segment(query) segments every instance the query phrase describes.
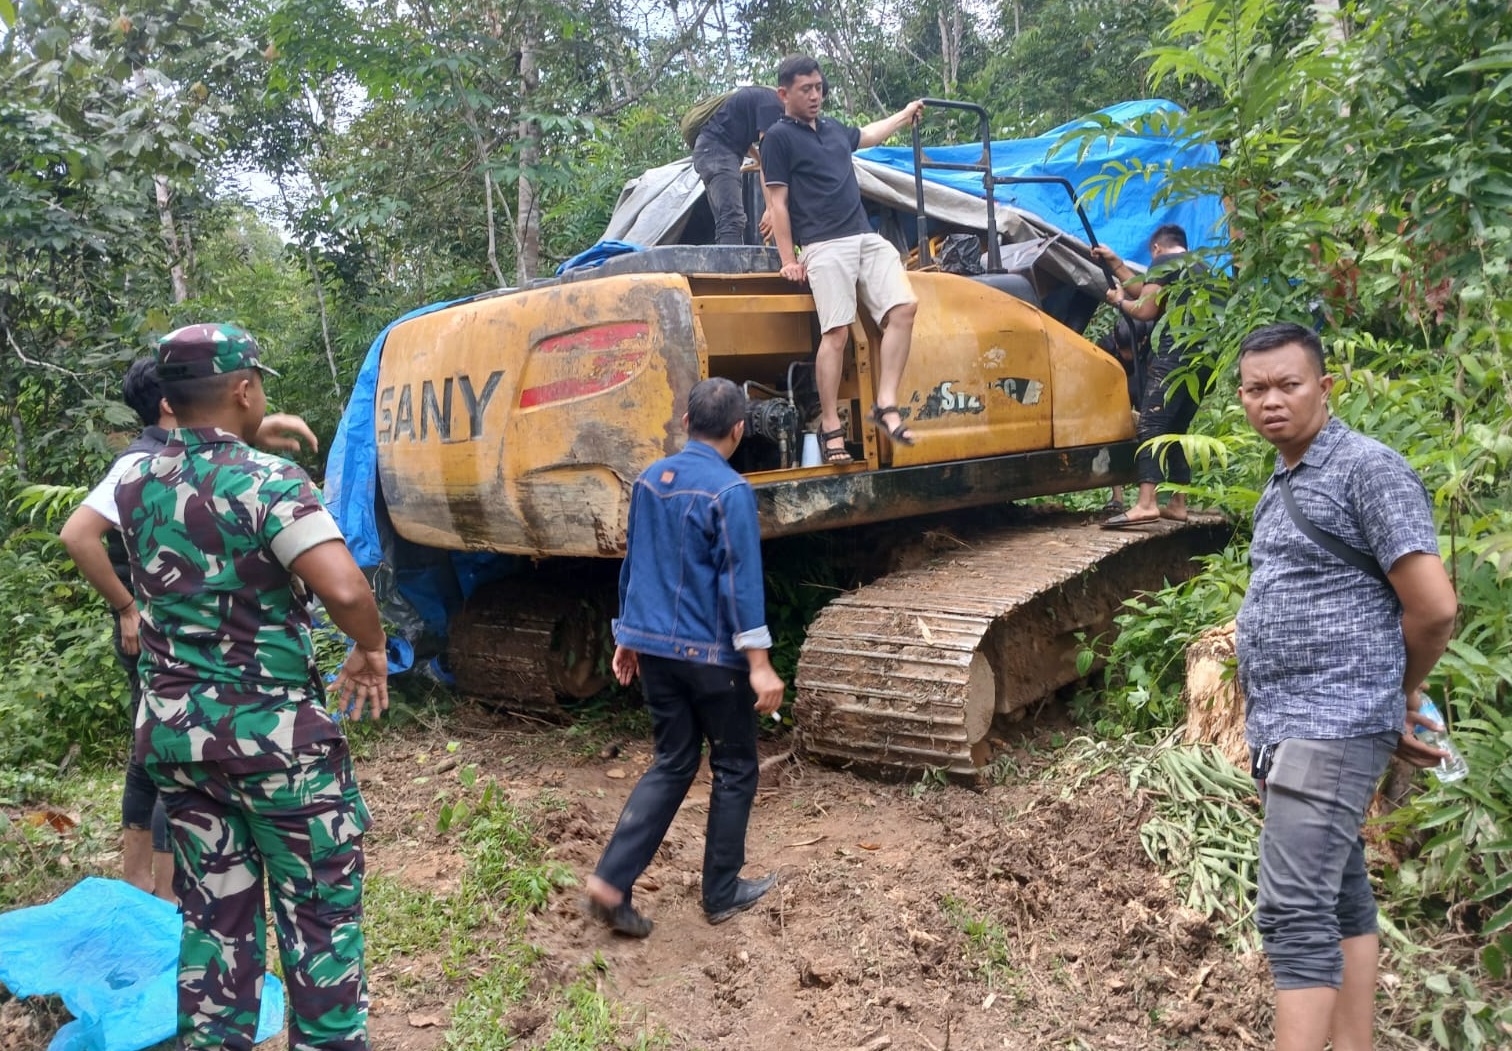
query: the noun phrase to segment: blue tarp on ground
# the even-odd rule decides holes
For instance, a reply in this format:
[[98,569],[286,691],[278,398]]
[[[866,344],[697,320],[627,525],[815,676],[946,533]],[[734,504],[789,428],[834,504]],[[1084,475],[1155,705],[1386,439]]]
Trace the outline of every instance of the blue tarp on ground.
[[[1079,141],[1056,149],[1058,141],[1069,132],[1099,124],[1091,120],[1073,121],[1032,138],[992,142],[994,176],[1058,176],[1067,179],[1080,195],[1089,188],[1089,180],[1139,164],[1148,169],[1179,168],[1217,164],[1217,148],[1176,138],[1162,130],[1163,114],[1181,114],[1180,106],[1165,100],[1142,100],[1107,107],[1097,113],[1119,125],[1149,120],[1147,134],[1121,133],[1110,142],[1102,136],[1078,160]],[[1135,175],[1124,182],[1116,202],[1116,211],[1109,213],[1103,196],[1085,210],[1097,237],[1128,260],[1148,265],[1147,239],[1156,226],[1176,222],[1186,230],[1191,248],[1220,248],[1227,243],[1221,199],[1209,195],[1194,200],[1157,204],[1153,200],[1163,181]],[[1081,240],[1086,238],[1069,196],[1057,185],[1007,185],[995,187],[994,200],[1029,211]],[[981,174],[925,168],[924,179],[985,198]],[[876,147],[857,152],[860,158],[912,174],[912,147]],[[929,159],[951,163],[977,163],[981,154],[980,144],[925,148]]]
[[[174,1037],[177,1026],[176,977],[182,921],[177,907],[121,881],[91,877],[83,880],[50,903],[0,914],[0,981],[16,996],[59,995],[75,1020],[59,1029],[47,1051],[138,1051]],[[266,974],[257,1039],[268,1040],[284,1026],[284,989],[277,977]]]

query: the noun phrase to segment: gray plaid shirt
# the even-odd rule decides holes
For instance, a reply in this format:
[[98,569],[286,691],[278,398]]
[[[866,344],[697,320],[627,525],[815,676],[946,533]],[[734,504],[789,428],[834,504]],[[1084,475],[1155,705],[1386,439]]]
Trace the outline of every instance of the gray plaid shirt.
[[[1275,485],[1268,484],[1255,510],[1250,584],[1237,621],[1238,678],[1246,699],[1246,739],[1253,748],[1289,739],[1340,739],[1402,729],[1406,707],[1401,684],[1405,663],[1400,604],[1393,589],[1346,563],[1305,536],[1292,520]],[[1428,492],[1400,454],[1330,418],[1289,476],[1297,506],[1317,527],[1370,555],[1387,571],[1404,555],[1439,552]],[[1278,455],[1275,473],[1286,470]]]

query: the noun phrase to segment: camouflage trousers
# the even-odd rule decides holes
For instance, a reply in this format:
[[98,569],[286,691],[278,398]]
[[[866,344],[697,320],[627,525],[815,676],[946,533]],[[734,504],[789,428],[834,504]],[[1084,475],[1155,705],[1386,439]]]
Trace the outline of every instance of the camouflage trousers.
[[147,762],[168,812],[175,863],[174,886],[184,917],[178,976],[178,1029],[181,1048],[252,1049],[267,961],[263,882],[266,875],[290,1008],[290,1051],[367,1051],[367,999],[362,927],[363,833],[371,822],[355,780],[345,739],[316,741],[292,754],[271,753],[251,758],[185,763]]

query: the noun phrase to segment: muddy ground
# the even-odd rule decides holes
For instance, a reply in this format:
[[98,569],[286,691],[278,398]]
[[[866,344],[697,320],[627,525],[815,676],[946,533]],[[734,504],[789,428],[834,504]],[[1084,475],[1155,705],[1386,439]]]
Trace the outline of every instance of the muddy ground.
[[[1061,783],[1040,779],[1064,728],[1045,715],[1005,748],[1012,776],[983,790],[935,784],[890,785],[800,761],[779,761],[764,773],[748,836],[748,873],[780,872],[780,888],[748,913],[716,928],[703,920],[698,885],[709,785],[705,769],[635,895],[657,928],[645,942],[615,937],[583,917],[577,889],[562,892],[530,924],[529,938],[547,951],[549,967],[566,976],[603,954],[602,990],[678,1048],[989,1048],[1192,1048],[1261,1046],[1269,1032],[1268,983],[1263,959],[1227,950],[1205,918],[1182,908],[1140,847],[1137,830],[1150,811],[1113,770],[1066,794]],[[378,739],[358,771],[377,822],[369,866],[425,888],[443,887],[460,876],[463,860],[433,831],[438,785],[415,776],[453,740],[461,765],[475,763],[522,804],[549,792],[554,805],[544,825],[552,854],[583,876],[590,872],[629,790],[650,761],[649,740],[596,741],[473,712],[442,730]],[[409,1025],[447,1015],[450,1003],[398,993],[394,965],[373,970],[375,1048],[424,1051],[442,1044],[441,1028]],[[528,1041],[534,1019],[527,1005],[510,1022]],[[789,742],[777,737],[763,745],[769,757],[787,750]]]
[[[1269,1042],[1268,984],[1263,959],[1224,948],[1206,918],[1184,909],[1140,848],[1138,830],[1151,808],[1114,770],[1070,787],[1046,775],[1069,728],[1052,711],[1001,732],[1003,783],[975,789],[932,782],[889,784],[782,756],[792,742],[780,734],[762,742],[768,758],[748,835],[748,873],[779,872],[780,887],[749,912],[715,928],[702,918],[698,882],[710,782],[703,771],[635,896],[657,927],[644,942],[617,937],[584,918],[577,887],[556,892],[546,910],[530,918],[527,938],[545,952],[537,982],[568,984],[601,956],[600,990],[618,1004],[632,1034],[642,1030],[674,1048],[1126,1049],[1259,1047]],[[456,889],[466,866],[456,836],[435,831],[441,801],[478,792],[490,779],[523,811],[540,813],[546,849],[581,878],[590,872],[629,791],[652,757],[648,736],[621,721],[562,729],[465,708],[440,723],[371,734],[360,746],[359,777],[377,825],[369,840],[369,871],[442,896]],[[371,965],[374,1051],[429,1051],[440,1047],[464,980],[441,977],[438,959],[398,957]],[[62,1014],[0,1004],[0,1048],[41,1049]],[[525,1047],[538,1045],[551,1029],[543,1002],[529,997],[504,1021]]]

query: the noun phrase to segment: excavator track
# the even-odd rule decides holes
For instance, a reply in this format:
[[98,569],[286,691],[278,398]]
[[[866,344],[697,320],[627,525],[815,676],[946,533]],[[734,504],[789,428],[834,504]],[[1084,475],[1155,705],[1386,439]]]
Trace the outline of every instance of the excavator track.
[[608,651],[608,618],[597,595],[584,595],[582,578],[572,584],[556,575],[543,579],[508,577],[473,596],[453,622],[450,633],[450,657],[458,692],[488,705],[553,721],[565,721],[571,717],[560,706],[559,697],[587,699],[609,683],[604,656]]
[[992,527],[960,538],[961,546],[918,567],[890,574],[828,603],[810,626],[798,660],[795,719],[802,748],[816,759],[904,777],[938,769],[957,779],[974,780],[990,758],[988,739],[994,715],[1013,712],[1076,680],[1077,634],[1105,631],[1125,597],[1192,576],[1197,556],[1222,549],[1232,531],[1225,519],[1203,516],[1184,523],[1165,521],[1123,531],[1105,531],[1084,517],[1056,515],[1017,525]]

